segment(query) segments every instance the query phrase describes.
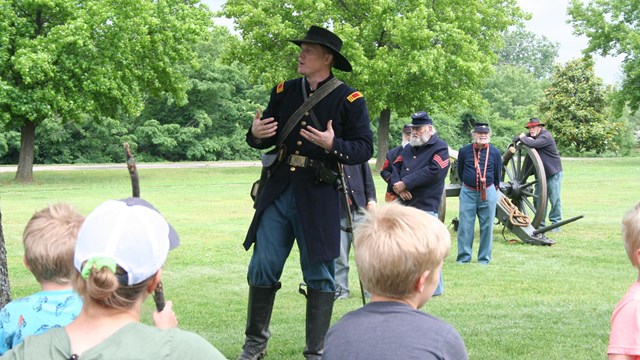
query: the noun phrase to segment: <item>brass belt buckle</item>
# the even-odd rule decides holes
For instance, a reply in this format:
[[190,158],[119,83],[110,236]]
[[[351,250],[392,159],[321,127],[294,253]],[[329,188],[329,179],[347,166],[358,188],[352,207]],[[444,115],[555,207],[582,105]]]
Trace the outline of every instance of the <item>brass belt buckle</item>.
[[292,154],[289,159],[289,164],[293,166],[300,167],[305,167],[307,157],[305,156],[296,155]]

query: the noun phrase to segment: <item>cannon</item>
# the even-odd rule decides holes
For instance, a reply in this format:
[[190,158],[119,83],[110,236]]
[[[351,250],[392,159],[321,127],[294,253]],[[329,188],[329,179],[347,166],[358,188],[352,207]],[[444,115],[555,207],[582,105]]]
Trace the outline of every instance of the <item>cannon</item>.
[[[571,218],[548,226],[540,227],[546,215],[547,193],[546,175],[540,156],[536,150],[519,142],[509,145],[502,157],[502,175],[498,193],[498,199],[496,209],[496,219],[523,242],[535,245],[552,245],[556,243],[544,234],[559,227],[580,219],[582,215]],[[438,213],[441,221],[445,220],[447,197],[458,197],[460,193],[461,181],[457,172],[457,152],[449,147],[449,152],[451,164],[449,174],[449,184],[446,184]]]

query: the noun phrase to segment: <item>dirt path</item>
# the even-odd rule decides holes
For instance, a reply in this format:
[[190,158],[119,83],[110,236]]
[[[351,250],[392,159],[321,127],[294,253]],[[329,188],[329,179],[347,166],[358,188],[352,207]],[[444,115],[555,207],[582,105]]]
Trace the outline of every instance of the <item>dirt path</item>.
[[[258,167],[262,164],[258,161],[222,161],[218,162],[195,162],[173,163],[137,163],[137,168],[143,169],[147,168],[205,168],[209,167],[218,168],[229,167],[227,168],[254,166]],[[126,163],[120,164],[102,164],[80,165],[34,165],[33,171],[57,171],[80,170],[116,169],[126,168]],[[0,167],[0,172],[17,172],[17,165],[4,165]]]

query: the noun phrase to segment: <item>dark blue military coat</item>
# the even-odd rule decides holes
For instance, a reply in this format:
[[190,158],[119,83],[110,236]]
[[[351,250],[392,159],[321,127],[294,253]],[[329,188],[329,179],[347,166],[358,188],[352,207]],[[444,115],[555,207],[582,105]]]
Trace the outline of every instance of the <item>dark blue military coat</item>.
[[[478,191],[478,178],[475,165],[474,154],[475,143],[464,145],[459,151],[457,161],[458,173],[463,185],[470,189]],[[489,151],[489,156],[486,174],[486,186],[488,187],[492,185],[498,188],[500,183],[502,166],[502,158],[501,151],[490,143],[488,147],[483,147],[479,152],[479,159],[480,171],[484,173],[484,165],[487,158],[487,151]]]
[[399,157],[404,146],[400,145],[390,150],[386,154],[385,161],[380,172],[381,176],[387,184],[387,193],[394,194],[393,187],[393,183],[391,183],[392,170],[392,166],[398,156]]
[[370,167],[368,163],[363,163],[359,165],[350,165],[344,166],[344,170],[347,183],[347,188],[352,206],[352,210],[357,210],[361,208],[365,208],[369,202],[376,202],[377,200],[375,186]]
[[412,195],[412,199],[407,201],[399,200],[405,205],[411,206],[426,211],[437,212],[441,201],[444,188],[444,181],[448,172],[449,162],[448,146],[446,142],[438,137],[437,134],[433,134],[427,143],[419,147],[415,147],[408,145],[403,148],[401,156],[396,159],[392,167],[393,171],[390,184],[394,184],[399,181],[403,181],[405,185]]
[[[245,249],[249,249],[252,243],[256,241],[256,232],[263,212],[289,185],[293,186],[299,217],[308,245],[310,261],[325,261],[339,257],[340,223],[339,194],[333,185],[317,181],[316,168],[291,166],[287,164],[280,164],[267,181],[262,192],[255,205],[256,210],[244,243]],[[364,96],[345,84],[341,84],[312,108],[324,132],[329,120],[333,120],[332,125],[335,135],[333,148],[328,151],[304,139],[299,133],[302,126],[314,126],[311,119],[307,113],[298,123],[284,141],[288,154],[294,154],[322,161],[331,169],[337,171],[337,162],[348,164],[358,164],[369,161],[373,153],[373,143],[369,117]],[[274,117],[278,124],[278,132],[282,131],[291,114],[295,112],[303,102],[302,78],[282,82],[272,89],[269,103],[263,114],[263,118]],[[268,149],[277,144],[277,134],[271,138],[256,141],[249,130],[247,134],[247,143],[252,147],[259,149]],[[305,82],[307,94],[311,93],[308,83]],[[332,75],[318,86],[321,86],[334,76]]]

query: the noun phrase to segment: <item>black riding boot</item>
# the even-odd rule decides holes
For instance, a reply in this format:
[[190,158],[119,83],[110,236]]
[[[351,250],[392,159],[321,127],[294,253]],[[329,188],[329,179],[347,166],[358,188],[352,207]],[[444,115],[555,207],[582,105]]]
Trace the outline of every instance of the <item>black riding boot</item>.
[[323,352],[325,337],[330,325],[334,301],[335,292],[326,292],[308,289],[306,296],[307,297],[306,318],[306,348],[302,354],[308,359],[320,359]]
[[282,284],[278,283],[274,286],[270,287],[260,287],[250,285],[247,319],[245,335],[246,335],[243,351],[237,359],[240,360],[256,360],[261,359],[265,356],[267,347],[267,342],[270,336],[269,327],[272,311],[276,293],[280,288]]

